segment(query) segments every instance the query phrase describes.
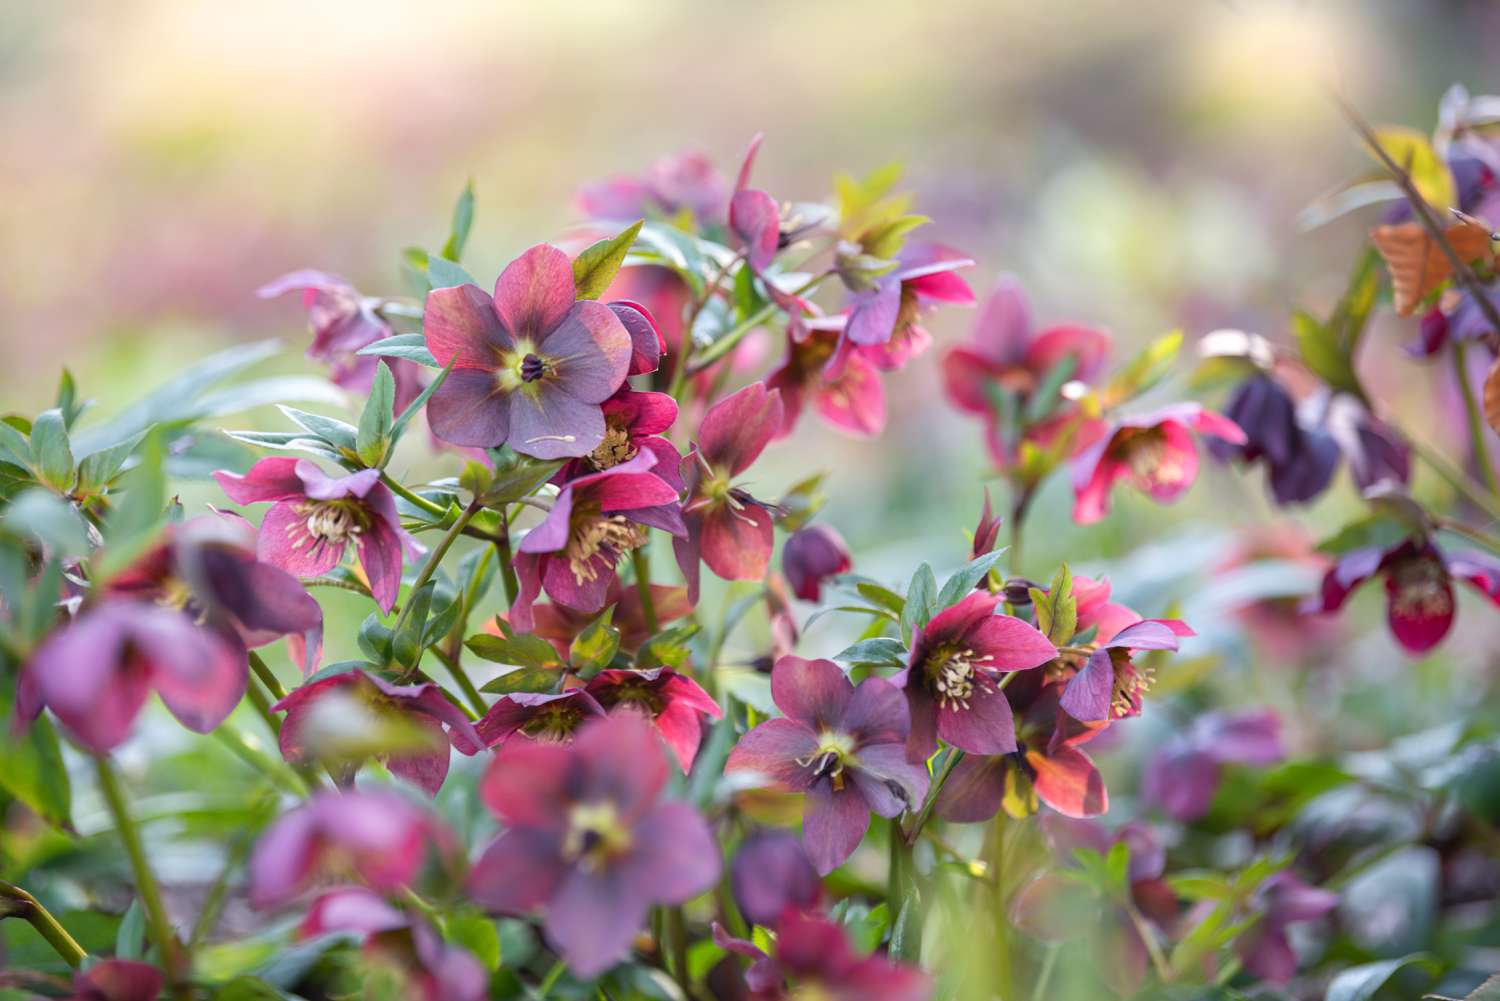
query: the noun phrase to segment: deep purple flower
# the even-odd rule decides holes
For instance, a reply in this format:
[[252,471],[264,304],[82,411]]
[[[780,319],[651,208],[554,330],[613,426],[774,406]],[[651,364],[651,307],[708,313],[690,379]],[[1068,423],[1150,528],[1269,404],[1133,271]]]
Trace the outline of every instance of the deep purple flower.
[[1132,651],[1178,650],[1178,637],[1189,637],[1196,634],[1186,624],[1174,619],[1144,619],[1123,628],[1103,642],[1090,654],[1083,666],[1067,683],[1060,700],[1061,707],[1076,719],[1085,722],[1100,722],[1140,714],[1141,698],[1151,681],[1150,675],[1132,662]]
[[506,826],[476,864],[469,879],[469,894],[487,910],[518,915],[542,907],[547,938],[579,977],[593,977],[624,958],[652,903],[679,904],[714,885],[721,870],[718,849],[704,820],[685,802],[660,802],[669,768],[654,732],[633,714],[618,714],[586,725],[571,745],[527,743],[496,757],[481,782],[480,795]]
[[585,721],[605,716],[605,710],[594,697],[580,687],[553,693],[515,692],[498,699],[474,726],[480,742],[474,745],[467,734],[456,730],[450,732],[455,746],[464,753],[473,754],[481,747],[497,747],[507,744],[512,737],[544,743],[566,743]]
[[355,547],[371,593],[383,611],[390,612],[400,589],[403,548],[415,545],[401,528],[393,493],[381,482],[379,469],[366,469],[338,478],[330,477],[310,460],[285,457],[262,458],[243,476],[220,470],[213,474],[228,497],[238,504],[273,502],[261,523],[256,547],[259,558],[300,577],[318,577],[338,565],[351,542]]
[[731,885],[736,904],[743,915],[754,924],[772,927],[788,908],[804,911],[813,909],[821,898],[822,885],[800,839],[790,832],[779,830],[766,830],[754,833],[744,840],[736,853],[731,866]]
[[748,1001],[791,1001],[816,998],[831,1001],[928,1001],[934,988],[928,976],[917,968],[898,964],[879,954],[866,956],[855,953],[844,927],[820,915],[786,911],[777,924],[775,957],[770,957],[750,941],[731,938],[717,924],[714,929],[715,942],[723,949],[754,960],[743,976],[743,985],[749,989]]
[[1258,978],[1279,985],[1288,983],[1296,971],[1297,957],[1286,933],[1287,925],[1318,920],[1333,910],[1340,899],[1336,893],[1306,884],[1291,873],[1283,871],[1271,876],[1257,891],[1254,902],[1261,912],[1261,920],[1235,942],[1235,948],[1246,971]]
[[585,690],[610,712],[623,709],[639,712],[652,725],[671,751],[685,774],[690,770],[701,742],[704,716],[722,719],[723,711],[710,695],[694,680],[669,668],[654,668],[647,670],[613,669],[602,670],[589,680]]
[[1126,479],[1161,503],[1172,503],[1195,482],[1199,461],[1191,432],[1212,436],[1233,444],[1245,444],[1247,435],[1233,421],[1193,403],[1183,403],[1115,421],[1091,444],[1081,449],[1072,460],[1072,475],[1075,492],[1074,519],[1078,524],[1092,524],[1108,513],[1110,494],[1116,482]]
[[907,707],[899,689],[883,678],[867,678],[856,688],[833,661],[784,656],[776,662],[771,675],[772,698],[785,715],[756,726],[739,740],[725,766],[726,771],[758,772],[786,791],[806,793],[803,832],[808,853],[819,873],[825,876],[851,855],[867,831],[871,812],[889,818],[921,803],[929,782],[925,767],[906,761],[905,744],[911,727]]
[[1284,757],[1279,716],[1272,710],[1252,710],[1238,713],[1209,713],[1195,718],[1187,730],[1169,738],[1147,764],[1142,783],[1143,798],[1160,806],[1166,814],[1180,821],[1192,821],[1206,814],[1218,787],[1222,764],[1233,763],[1264,766],[1279,762]]
[[1303,425],[1296,405],[1285,389],[1269,374],[1256,374],[1239,385],[1226,405],[1224,415],[1246,433],[1245,443],[1235,444],[1218,438],[1208,441],[1209,451],[1223,462],[1235,458],[1247,463],[1264,461],[1267,472],[1267,483],[1278,504],[1303,503],[1313,500],[1327,488],[1338,465],[1340,450],[1334,439],[1321,428]]
[[915,323],[921,308],[931,303],[974,305],[975,299],[972,289],[956,271],[974,265],[973,259],[949,247],[929,243],[909,245],[899,252],[897,268],[877,279],[873,287],[853,295],[844,336],[857,345],[877,345],[889,342],[898,331]]
[[795,595],[803,600],[814,602],[820,600],[822,584],[826,578],[851,571],[852,563],[847,545],[837,531],[830,526],[819,523],[799,529],[786,540],[782,553],[782,569]]
[[631,337],[613,310],[598,301],[576,301],[571,260],[559,249],[544,244],[531,248],[501,273],[492,297],[474,284],[434,290],[428,296],[423,323],[427,346],[439,364],[454,366],[427,405],[428,420],[436,436],[455,445],[489,448],[508,443],[515,451],[543,459],[588,455],[604,441],[605,424],[600,405],[620,387],[630,366],[633,349]]
[[561,469],[553,481],[561,486],[581,476],[613,468],[632,459],[642,451],[649,451],[657,458],[651,472],[679,492],[683,489],[680,472],[681,454],[662,434],[671,428],[677,418],[678,408],[676,401],[667,393],[634,391],[626,384],[602,405],[606,428],[602,443],[586,456],[572,460]]
[[652,471],[656,463],[655,452],[643,451],[630,460],[600,472],[579,477],[562,487],[545,519],[519,543],[515,566],[521,586],[519,596],[510,611],[510,620],[520,631],[532,629],[531,606],[542,589],[556,602],[582,612],[602,611],[619,559],[645,542],[647,527],[657,527],[679,537],[685,532],[677,491]]
[[87,969],[75,973],[71,985],[72,992],[66,1001],[156,1001],[162,991],[164,979],[161,971],[146,963],[111,958],[96,962]]
[[1496,605],[1500,607],[1500,562],[1475,552],[1447,554],[1429,540],[1408,538],[1385,550],[1373,545],[1343,553],[1324,577],[1320,595],[1310,601],[1310,610],[1335,613],[1355,589],[1375,575],[1383,576],[1387,595],[1387,620],[1392,635],[1409,654],[1422,654],[1439,644],[1451,628],[1457,609],[1451,581],[1456,578],[1466,582]]
[[256,841],[248,866],[250,900],[253,907],[265,909],[285,904],[328,875],[356,878],[372,889],[382,892],[399,890],[412,882],[423,864],[430,843],[445,853],[452,847],[451,837],[433,816],[399,794],[390,791],[324,792],[277,819]]
[[976,591],[938,614],[914,635],[907,667],[893,680],[905,689],[912,720],[907,752],[911,761],[923,761],[936,751],[938,737],[957,748],[976,754],[1005,754],[1017,750],[1012,710],[999,684],[1002,673],[1035,668],[1057,657],[1057,650],[1044,634],[1017,617],[997,613],[1000,597]]
[[[272,706],[273,711],[286,713],[278,739],[283,758],[292,763],[346,756],[336,751],[331,756],[320,753],[320,741],[327,741],[327,734],[320,733],[319,720],[337,712],[341,700],[355,703],[358,724],[366,723],[364,713],[410,726],[426,732],[427,740],[412,739],[413,746],[375,755],[395,774],[411,782],[432,797],[439,792],[449,768],[449,733],[454,734],[453,745],[472,755],[482,743],[469,718],[433,684],[395,685],[378,676],[356,669],[303,685]],[[329,766],[346,771],[350,783],[360,761],[332,760]],[[336,737],[329,744],[338,745]]]
[[783,424],[781,395],[758,381],[719,401],[704,416],[695,446],[683,461],[682,473],[689,496],[683,508],[688,534],[673,541],[676,558],[689,587],[689,598],[696,602],[699,591],[699,559],[724,580],[755,580],[765,576],[773,546],[773,518],[765,505],[732,482],[755,461]]
[[1329,401],[1324,426],[1343,452],[1356,485],[1362,493],[1380,484],[1406,485],[1411,479],[1411,448],[1397,428],[1374,416],[1365,405],[1347,394],[1337,394]]

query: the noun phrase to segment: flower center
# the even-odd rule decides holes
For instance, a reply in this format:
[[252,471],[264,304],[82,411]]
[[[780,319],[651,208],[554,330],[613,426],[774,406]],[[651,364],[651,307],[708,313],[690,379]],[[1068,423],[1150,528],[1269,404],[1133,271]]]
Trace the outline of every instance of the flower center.
[[976,687],[982,685],[985,679],[977,669],[982,659],[971,649],[945,645],[939,647],[931,653],[924,664],[932,690],[937,698],[940,708],[958,708],[967,710]]
[[579,803],[571,807],[568,818],[568,827],[563,844],[563,857],[589,870],[599,870],[612,859],[624,854],[632,845],[631,832],[622,824],[614,804],[605,802]]
[[1111,450],[1113,456],[1128,466],[1137,482],[1147,489],[1170,487],[1181,484],[1186,479],[1187,470],[1174,449],[1170,448],[1165,435],[1159,428],[1127,428],[1120,431]]
[[569,739],[582,718],[582,712],[574,707],[554,703],[540,708],[535,715],[521,727],[520,732],[525,736],[533,740],[550,743],[564,743]]
[[812,769],[814,778],[828,778],[834,791],[842,791],[845,785],[844,772],[846,764],[853,754],[855,747],[855,741],[852,735],[835,731],[823,731],[819,736],[819,743],[816,749],[806,756],[794,759],[799,766]]
[[664,707],[661,696],[644,684],[631,683],[617,686],[607,693],[606,708],[624,707],[636,709],[650,718],[654,718],[660,714]]
[[620,422],[618,418],[612,417],[606,419],[606,428],[602,442],[587,457],[591,466],[598,470],[605,470],[632,459],[637,454],[638,450],[631,440],[628,431]]
[[527,353],[522,360],[519,369],[520,375],[523,382],[533,382],[542,378],[546,373],[547,367],[543,359],[534,353]]
[[369,518],[363,506],[350,498],[334,500],[309,500],[295,504],[294,511],[305,520],[287,526],[286,532],[292,537],[293,549],[309,544],[314,551],[325,545],[342,546],[364,533],[369,527]]
[[631,522],[622,515],[605,516],[600,513],[575,512],[571,525],[570,536],[564,551],[578,585],[597,579],[599,568],[594,558],[601,555],[611,568],[623,554],[639,547],[647,540],[645,530]]
[[1391,602],[1394,612],[1402,617],[1417,618],[1445,616],[1452,608],[1453,600],[1447,572],[1439,562],[1426,558],[1404,559],[1391,569]]
[[1117,718],[1138,714],[1141,709],[1142,696],[1154,685],[1154,670],[1147,666],[1134,664],[1128,657],[1115,658],[1111,707],[1112,715]]

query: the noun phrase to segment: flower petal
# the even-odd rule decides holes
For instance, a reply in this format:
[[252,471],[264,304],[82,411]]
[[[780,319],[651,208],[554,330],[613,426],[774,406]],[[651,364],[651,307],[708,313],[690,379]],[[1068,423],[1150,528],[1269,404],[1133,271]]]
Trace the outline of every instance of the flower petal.
[[704,457],[712,466],[725,470],[729,476],[737,476],[752,464],[772,439],[782,424],[782,407],[778,390],[768,390],[764,383],[756,382],[719,401],[705,414],[699,430],[699,442]]
[[742,737],[732,750],[725,764],[726,773],[743,771],[761,774],[787,791],[805,790],[811,780],[809,770],[796,762],[800,758],[805,759],[815,751],[818,743],[815,732],[793,720],[781,718],[769,720],[754,727]]
[[862,795],[849,787],[835,793],[828,782],[819,782],[808,791],[803,821],[804,842],[810,859],[820,876],[826,876],[846,860],[858,846],[869,826],[870,813]]
[[510,394],[510,429],[507,442],[516,451],[539,459],[554,459],[587,455],[602,442],[605,430],[603,414],[598,404],[583,401],[571,395],[562,385],[541,380],[531,386]]
[[571,261],[562,250],[547,244],[540,244],[529,249],[506,267],[497,280],[494,297],[494,308],[505,328],[515,340],[528,339],[536,343],[553,331],[574,306],[576,293]]
[[854,686],[836,663],[825,659],[809,660],[789,655],[778,659],[771,672],[771,691],[774,702],[786,717],[813,731],[842,729],[845,710],[854,694]]
[[555,374],[546,377],[577,399],[590,403],[601,403],[609,398],[620,388],[628,373],[632,354],[632,343],[629,333],[611,309],[595,301],[582,301],[573,305],[561,322],[538,344],[537,351],[554,366]]
[[510,432],[510,403],[492,372],[475,369],[453,369],[428,400],[426,414],[433,434],[443,441],[459,446],[484,448],[497,447],[505,442]]
[[491,297],[474,284],[432,290],[428,295],[423,314],[423,332],[427,347],[440,367],[453,363],[452,375],[462,371],[493,372],[499,367],[501,353],[514,349],[514,342],[502,324]]

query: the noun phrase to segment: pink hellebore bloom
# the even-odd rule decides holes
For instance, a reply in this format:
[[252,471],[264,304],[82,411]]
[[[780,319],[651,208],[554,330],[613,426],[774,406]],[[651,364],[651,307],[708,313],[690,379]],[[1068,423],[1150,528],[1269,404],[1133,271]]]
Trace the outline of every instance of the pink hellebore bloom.
[[658,370],[662,356],[667,352],[667,345],[664,335],[650,309],[644,304],[627,299],[617,299],[607,304],[627,331],[632,343],[632,352],[627,374],[631,376],[653,373]]
[[634,391],[626,384],[602,405],[606,427],[602,443],[588,455],[569,461],[552,480],[560,486],[581,476],[614,468],[634,458],[642,451],[651,452],[657,459],[652,472],[679,492],[682,488],[680,472],[681,456],[673,445],[661,435],[672,427],[679,413],[676,401],[667,393]]
[[723,949],[754,960],[742,979],[749,992],[747,1001],[794,1001],[805,998],[832,1001],[928,1001],[934,989],[931,979],[919,969],[894,962],[882,955],[861,955],[855,951],[843,926],[825,917],[791,910],[784,913],[777,924],[776,951],[773,959],[750,941],[731,938],[717,923],[714,928],[714,941]]
[[764,271],[774,259],[780,247],[780,210],[774,198],[763,190],[749,188],[749,177],[764,135],[759,133],[753,137],[741,168],[730,204],[728,217],[730,229],[739,242],[751,269],[757,273]]
[[532,629],[532,604],[542,589],[556,602],[585,613],[602,611],[620,558],[645,543],[647,528],[656,527],[680,537],[686,531],[678,504],[678,491],[653,472],[656,462],[655,453],[643,450],[633,458],[605,470],[573,479],[561,489],[545,519],[521,540],[515,564],[521,587],[509,619],[521,632]]
[[783,405],[783,420],[775,436],[780,439],[791,433],[805,407],[810,403],[824,420],[839,430],[865,437],[877,435],[883,430],[886,420],[885,394],[877,366],[870,361],[865,350],[844,340],[836,328],[816,327],[808,330],[801,340],[789,333],[785,359],[765,380],[769,388],[779,391]]
[[1101,643],[1089,656],[1082,669],[1067,682],[1060,700],[1061,707],[1078,721],[1099,722],[1139,715],[1142,695],[1150,686],[1152,679],[1149,673],[1133,663],[1130,657],[1131,651],[1150,650],[1176,651],[1179,647],[1178,638],[1196,635],[1192,629],[1180,621],[1172,619],[1144,619],[1124,627]]
[[774,666],[771,677],[772,698],[785,716],[758,725],[742,737],[727,759],[726,772],[742,771],[763,774],[783,790],[807,794],[802,833],[809,856],[820,875],[828,874],[852,854],[868,829],[871,812],[890,818],[921,803],[930,781],[925,768],[906,759],[909,714],[900,690],[883,678],[869,677],[855,687],[835,662],[784,656]]
[[1195,481],[1199,460],[1191,432],[1210,435],[1233,444],[1245,444],[1246,434],[1232,421],[1195,403],[1183,403],[1133,417],[1120,419],[1096,441],[1082,449],[1071,461],[1075,498],[1073,517],[1081,525],[1098,521],[1108,512],[1110,492],[1119,480],[1128,479],[1160,503],[1171,503],[1180,497]]
[[442,852],[452,847],[450,835],[433,816],[396,792],[324,792],[277,819],[256,841],[248,866],[250,904],[260,910],[285,905],[327,875],[354,876],[375,891],[390,892],[410,885],[424,862],[428,845],[435,842]]
[[79,971],[74,974],[68,1001],[156,1001],[162,991],[164,980],[162,973],[156,968],[146,963],[117,959],[104,959],[93,964],[85,971]]
[[606,715],[605,710],[593,696],[580,687],[553,693],[518,692],[507,694],[493,704],[483,717],[474,724],[478,739],[477,745],[464,731],[450,731],[455,746],[464,754],[472,754],[482,747],[496,748],[507,743],[513,738],[544,743],[567,743],[583,723]]
[[663,155],[642,175],[619,175],[584,187],[577,195],[578,206],[590,218],[614,221],[626,221],[649,216],[675,217],[684,211],[690,212],[699,223],[723,221],[728,196],[727,183],[707,155],[697,152]]
[[[966,281],[954,272],[975,265],[973,259],[949,247],[931,243],[910,245],[900,252],[896,269],[879,278],[872,289],[854,294],[844,335],[856,345],[884,345],[899,334],[911,338],[908,328],[915,327],[920,310],[926,305],[936,303],[970,306],[975,302],[974,293]],[[925,333],[918,339],[926,341]]]
[[782,569],[793,592],[801,600],[813,602],[820,601],[823,582],[830,577],[849,572],[853,566],[847,545],[835,529],[825,524],[814,524],[795,531],[785,542],[782,552]]
[[473,867],[468,884],[470,896],[486,910],[519,915],[543,907],[546,937],[578,977],[595,977],[625,957],[652,904],[679,904],[715,885],[721,869],[718,848],[705,821],[685,802],[659,802],[668,778],[668,766],[655,735],[637,716],[625,713],[587,724],[571,745],[531,743],[514,747],[494,759],[479,786],[482,799],[501,819],[505,828]]
[[488,448],[507,443],[518,452],[544,459],[588,455],[604,441],[605,423],[600,405],[620,387],[630,367],[633,350],[632,338],[614,311],[598,301],[576,301],[571,260],[562,250],[544,244],[529,249],[500,274],[492,297],[473,284],[433,290],[428,296],[423,323],[427,346],[439,364],[454,366],[426,406],[430,425],[439,439],[461,446]]
[[779,392],[757,381],[713,405],[700,425],[698,441],[681,466],[689,497],[683,508],[688,533],[673,541],[677,561],[688,583],[690,599],[696,602],[699,590],[699,558],[717,575],[728,580],[753,580],[765,576],[774,544],[773,517],[765,505],[732,482],[753,463],[783,424],[783,408]]
[[1219,784],[1222,765],[1232,763],[1263,766],[1277,763],[1284,758],[1280,719],[1273,710],[1253,710],[1234,714],[1211,713],[1196,717],[1187,731],[1170,737],[1147,764],[1142,781],[1142,795],[1145,800],[1159,805],[1166,814],[1179,821],[1193,821],[1207,813]]
[[261,523],[256,550],[262,560],[300,577],[317,577],[339,565],[348,546],[353,543],[373,597],[384,612],[390,612],[400,589],[403,549],[415,545],[401,527],[393,493],[381,482],[379,469],[365,469],[340,477],[330,477],[311,460],[286,457],[261,458],[244,476],[222,471],[213,474],[228,497],[239,505],[273,502]]
[[986,592],[974,592],[938,614],[914,635],[908,665],[894,680],[906,690],[912,724],[907,756],[913,761],[923,761],[936,751],[938,738],[969,753],[985,755],[1012,753],[1017,749],[1012,709],[999,685],[1001,673],[1037,668],[1058,656],[1055,646],[1037,628],[1011,615],[996,614],[1001,599]]
[[263,299],[275,298],[290,292],[298,292],[315,337],[306,352],[307,358],[331,364],[333,382],[351,389],[367,388],[369,378],[374,374],[377,358],[357,356],[360,349],[392,335],[393,331],[375,309],[378,300],[361,295],[353,286],[337,275],[310,269],[305,269],[283,275],[258,289],[257,295]]
[[694,680],[669,668],[655,668],[647,670],[605,669],[589,680],[585,690],[608,711],[627,710],[639,712],[654,728],[673,754],[684,774],[689,772],[701,742],[703,730],[703,717],[722,718],[723,711],[710,695]]

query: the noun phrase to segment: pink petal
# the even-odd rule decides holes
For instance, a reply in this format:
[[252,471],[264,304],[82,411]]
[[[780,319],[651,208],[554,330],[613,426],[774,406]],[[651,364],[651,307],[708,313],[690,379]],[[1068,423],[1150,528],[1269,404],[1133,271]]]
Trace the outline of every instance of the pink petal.
[[501,354],[514,349],[514,343],[497,314],[493,299],[477,286],[467,285],[432,290],[428,295],[423,316],[423,331],[428,349],[441,367],[453,363],[455,373],[465,370],[491,372],[499,368]]
[[1035,771],[1034,786],[1039,799],[1066,816],[1078,818],[1100,815],[1108,810],[1108,798],[1102,777],[1088,756],[1075,748],[1060,747],[1045,755],[1035,752],[1027,752],[1027,761]]
[[726,504],[705,512],[701,520],[701,558],[716,575],[726,580],[757,580],[763,578],[768,567],[774,543],[773,520],[769,513],[757,503],[749,502],[736,511],[730,509]]
[[629,370],[632,353],[632,343],[629,333],[611,309],[598,302],[584,301],[574,304],[557,326],[541,340],[536,352],[555,365],[555,374],[549,377],[574,397],[588,403],[600,403],[610,398],[621,386]]
[[587,455],[603,441],[605,427],[603,415],[597,403],[585,402],[571,395],[559,385],[541,379],[533,386],[510,394],[510,432],[506,441],[515,451],[540,459],[566,458]]
[[510,402],[491,372],[477,369],[453,369],[428,400],[426,414],[433,434],[443,441],[464,447],[489,448],[504,444],[510,432]]
[[297,497],[302,494],[302,483],[294,471],[299,460],[289,457],[268,457],[257,461],[245,475],[239,475],[220,470],[212,474],[230,500],[238,504],[248,504],[266,501],[274,501]]
[[725,767],[726,772],[753,772],[764,776],[788,791],[801,791],[807,788],[809,781],[808,769],[796,763],[798,758],[805,758],[817,748],[817,735],[811,730],[794,720],[780,718],[769,720],[754,727],[741,738],[729,755]]
[[299,513],[291,502],[282,501],[275,504],[268,510],[261,524],[257,545],[257,556],[264,562],[298,577],[318,577],[338,565],[344,553],[345,543],[333,544],[316,540],[308,533],[307,516]]
[[771,676],[771,693],[776,705],[787,717],[814,731],[842,728],[842,719],[855,691],[854,686],[835,662],[825,659],[809,660],[790,655],[780,658],[774,665]]
[[562,250],[542,243],[529,249],[506,267],[497,280],[494,297],[494,308],[505,328],[515,340],[528,339],[535,343],[553,331],[574,306],[575,290],[571,260]]
[[779,392],[767,389],[764,383],[756,382],[719,401],[705,415],[699,430],[699,442],[704,456],[711,465],[724,471],[731,476],[737,476],[752,464],[779,429],[782,422],[782,410]]

